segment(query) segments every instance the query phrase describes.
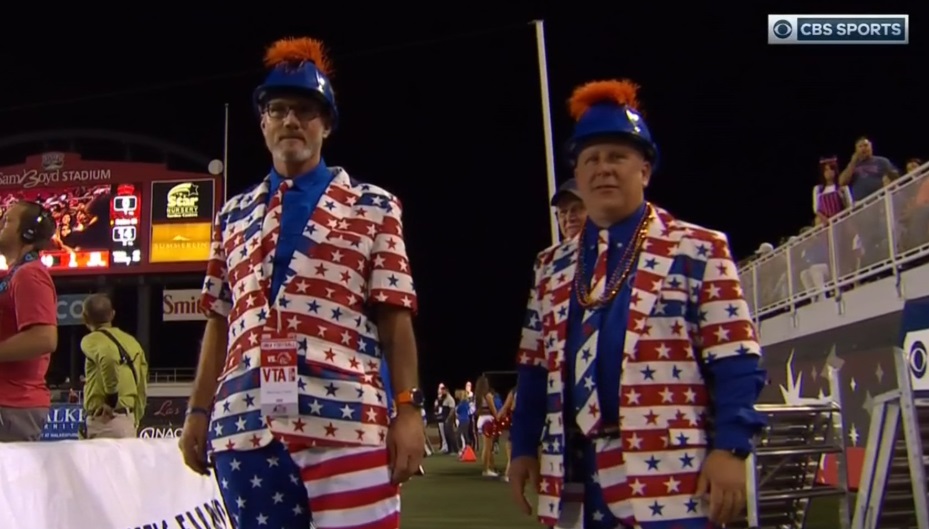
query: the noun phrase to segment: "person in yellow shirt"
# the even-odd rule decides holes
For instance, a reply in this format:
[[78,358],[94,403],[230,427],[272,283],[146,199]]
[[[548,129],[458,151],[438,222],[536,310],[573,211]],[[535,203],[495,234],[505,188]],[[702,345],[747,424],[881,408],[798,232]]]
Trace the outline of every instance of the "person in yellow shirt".
[[85,299],[83,306],[83,321],[90,332],[81,340],[81,348],[86,358],[85,367],[84,407],[87,419],[86,438],[132,438],[137,436],[138,427],[146,406],[148,371],[147,359],[139,342],[131,335],[112,325],[115,314],[110,298],[104,294],[94,294]]

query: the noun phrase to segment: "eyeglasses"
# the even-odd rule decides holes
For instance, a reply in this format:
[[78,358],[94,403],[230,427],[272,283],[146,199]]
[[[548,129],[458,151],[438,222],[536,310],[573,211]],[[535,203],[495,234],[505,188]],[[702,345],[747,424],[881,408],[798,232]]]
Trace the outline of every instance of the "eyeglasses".
[[265,111],[270,118],[277,120],[281,120],[286,119],[292,111],[298,120],[303,122],[310,121],[320,116],[321,110],[319,106],[314,104],[308,103],[291,104],[280,102],[271,102],[266,106]]

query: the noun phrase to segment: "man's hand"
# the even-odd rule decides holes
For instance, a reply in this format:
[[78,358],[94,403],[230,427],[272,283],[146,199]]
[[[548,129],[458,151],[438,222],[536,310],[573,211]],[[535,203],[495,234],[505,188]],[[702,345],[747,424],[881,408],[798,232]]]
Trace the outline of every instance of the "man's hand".
[[209,419],[205,415],[197,413],[192,413],[186,417],[181,436],[179,439],[179,446],[185,463],[190,469],[199,474],[204,475],[210,475],[209,464],[207,457],[206,447],[209,424]]
[[94,413],[94,418],[99,420],[105,424],[111,421],[115,416],[115,412],[113,408],[106,404],[102,404]]
[[533,509],[526,497],[525,489],[527,485],[531,486],[534,491],[538,489],[540,471],[538,459],[530,456],[521,456],[511,460],[508,476],[513,500],[522,513],[528,516],[533,514]]
[[698,480],[696,494],[709,502],[708,516],[712,522],[722,525],[733,521],[746,507],[746,461],[725,450],[713,450],[706,457]]
[[401,484],[417,473],[423,459],[425,436],[421,413],[418,408],[408,405],[400,404],[398,408],[396,417],[389,426],[386,440],[389,457],[389,466],[392,484]]

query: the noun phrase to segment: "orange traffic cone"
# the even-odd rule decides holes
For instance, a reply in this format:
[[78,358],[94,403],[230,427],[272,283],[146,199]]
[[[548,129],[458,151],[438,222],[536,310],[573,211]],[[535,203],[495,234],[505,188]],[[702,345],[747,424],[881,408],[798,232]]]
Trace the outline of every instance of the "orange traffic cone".
[[459,457],[459,461],[468,463],[472,463],[477,461],[476,456],[473,450],[470,446],[466,446]]

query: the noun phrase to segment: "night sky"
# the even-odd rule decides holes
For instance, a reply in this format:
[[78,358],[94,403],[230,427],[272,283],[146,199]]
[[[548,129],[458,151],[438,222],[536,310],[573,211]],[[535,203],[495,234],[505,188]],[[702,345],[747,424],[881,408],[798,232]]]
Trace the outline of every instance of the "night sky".
[[[915,10],[881,3],[880,12],[911,14],[909,46],[767,46],[767,12],[874,13],[876,5],[800,7],[787,2],[708,13],[656,2],[656,8],[599,8],[575,3],[571,12],[472,10],[389,11],[385,8],[346,10],[342,13],[266,11],[244,17],[186,12],[182,22],[172,13],[122,13],[112,22],[100,17],[74,32],[72,20],[48,21],[21,46],[7,33],[4,56],[0,127],[4,136],[46,129],[91,128],[147,134],[221,159],[224,103],[230,106],[229,194],[260,180],[271,166],[250,103],[252,89],[261,82],[263,47],[281,36],[312,36],[326,41],[335,64],[334,83],[342,121],[323,152],[328,164],[343,166],[353,177],[383,186],[399,196],[405,207],[405,232],[421,305],[417,326],[424,387],[432,388],[440,379],[455,386],[485,370],[512,369],[534,254],[550,243],[541,106],[533,18],[545,18],[558,181],[571,177],[561,149],[571,129],[565,103],[574,87],[589,80],[626,77],[642,85],[640,96],[649,126],[662,151],[662,161],[647,195],[680,218],[727,232],[737,257],[748,256],[761,243],[795,233],[812,220],[811,195],[820,155],[837,155],[844,166],[859,135],[869,135],[876,152],[901,166],[907,157],[929,158],[925,123],[929,123],[926,24]],[[151,347],[153,367],[194,365],[200,324],[162,324],[156,314]],[[135,310],[131,292],[120,294],[120,325],[132,331]],[[33,145],[0,153],[4,166],[42,148]]]

